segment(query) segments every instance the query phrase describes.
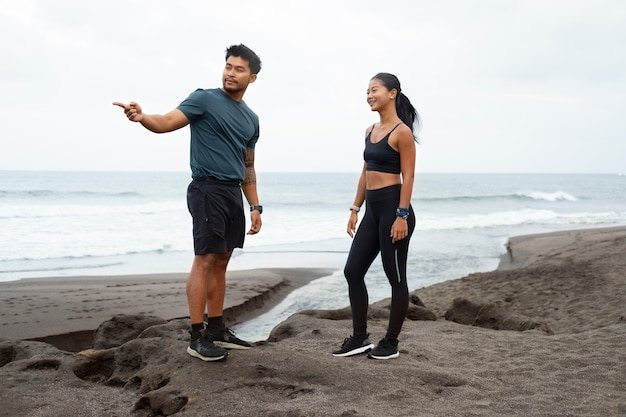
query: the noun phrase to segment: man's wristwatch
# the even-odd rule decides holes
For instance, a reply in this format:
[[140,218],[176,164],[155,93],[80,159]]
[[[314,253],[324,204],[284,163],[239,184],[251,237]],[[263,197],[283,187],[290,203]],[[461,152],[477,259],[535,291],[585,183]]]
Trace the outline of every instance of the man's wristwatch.
[[261,205],[254,205],[250,206],[250,211],[258,210],[260,215],[263,211],[263,206]]

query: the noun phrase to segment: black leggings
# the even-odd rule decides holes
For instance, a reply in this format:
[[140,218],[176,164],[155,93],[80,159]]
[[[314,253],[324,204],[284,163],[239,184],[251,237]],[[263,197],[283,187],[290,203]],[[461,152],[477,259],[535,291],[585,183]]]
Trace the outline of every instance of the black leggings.
[[344,274],[348,283],[350,304],[351,304],[354,335],[363,335],[367,333],[367,315],[369,302],[367,288],[365,284],[365,275],[375,258],[380,253],[384,270],[392,289],[391,300],[391,308],[386,337],[392,339],[396,339],[400,332],[407,313],[409,300],[406,273],[406,267],[409,242],[415,227],[415,217],[412,207],[409,207],[408,230],[408,237],[392,244],[390,233],[392,225],[396,219],[396,209],[399,205],[400,193],[400,184],[379,189],[366,191],[366,212],[359,226],[353,241],[344,270]]

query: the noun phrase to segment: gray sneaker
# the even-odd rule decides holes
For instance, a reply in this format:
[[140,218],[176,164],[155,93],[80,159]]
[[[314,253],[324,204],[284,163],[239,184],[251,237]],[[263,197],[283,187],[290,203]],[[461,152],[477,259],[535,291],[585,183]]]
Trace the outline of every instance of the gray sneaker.
[[228,355],[228,351],[216,345],[206,333],[203,331],[200,337],[190,340],[190,344],[187,348],[187,353],[192,356],[200,359],[204,361],[217,361],[226,358]]

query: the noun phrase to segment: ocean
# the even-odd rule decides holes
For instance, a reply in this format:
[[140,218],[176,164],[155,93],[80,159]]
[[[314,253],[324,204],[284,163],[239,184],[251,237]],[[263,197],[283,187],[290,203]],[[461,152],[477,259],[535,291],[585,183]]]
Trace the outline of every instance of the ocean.
[[[0,281],[41,277],[179,272],[188,272],[193,256],[190,218],[186,205],[186,188],[191,178],[186,172],[32,172],[0,171]],[[410,247],[407,279],[411,290],[478,272],[496,269],[509,237],[558,230],[626,225],[626,176],[594,174],[425,174],[417,173],[412,202],[418,220]],[[319,267],[337,271],[295,291],[271,311],[234,328],[241,337],[256,340],[264,339],[272,328],[291,314],[302,309],[340,308],[348,305],[347,288],[341,272],[352,240],[345,231],[359,173],[286,173],[258,172],[258,191],[264,208],[262,232],[246,238],[245,248],[235,251],[230,266],[231,270],[271,267]],[[390,296],[390,289],[378,259],[366,277],[371,302]]]

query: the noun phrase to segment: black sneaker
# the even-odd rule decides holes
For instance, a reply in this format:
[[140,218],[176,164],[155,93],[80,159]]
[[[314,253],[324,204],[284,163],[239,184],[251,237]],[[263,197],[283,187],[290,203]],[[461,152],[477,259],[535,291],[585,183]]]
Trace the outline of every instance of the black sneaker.
[[368,358],[373,359],[390,359],[399,357],[398,346],[398,340],[390,340],[386,338],[381,339],[377,346],[368,353]]
[[[215,333],[209,333],[214,343],[218,346],[222,348],[229,349],[249,349],[253,346],[248,342],[240,339],[235,336],[234,332],[226,327],[222,327],[224,328],[220,331]],[[209,332],[208,328],[206,332]]]
[[333,352],[333,356],[340,357],[346,357],[363,353],[370,351],[374,346],[369,339],[369,334],[363,336],[351,336],[345,339],[344,340],[340,349]]
[[217,361],[226,358],[228,351],[215,345],[208,335],[203,333],[197,338],[190,340],[190,344],[187,349],[188,354],[204,361]]

